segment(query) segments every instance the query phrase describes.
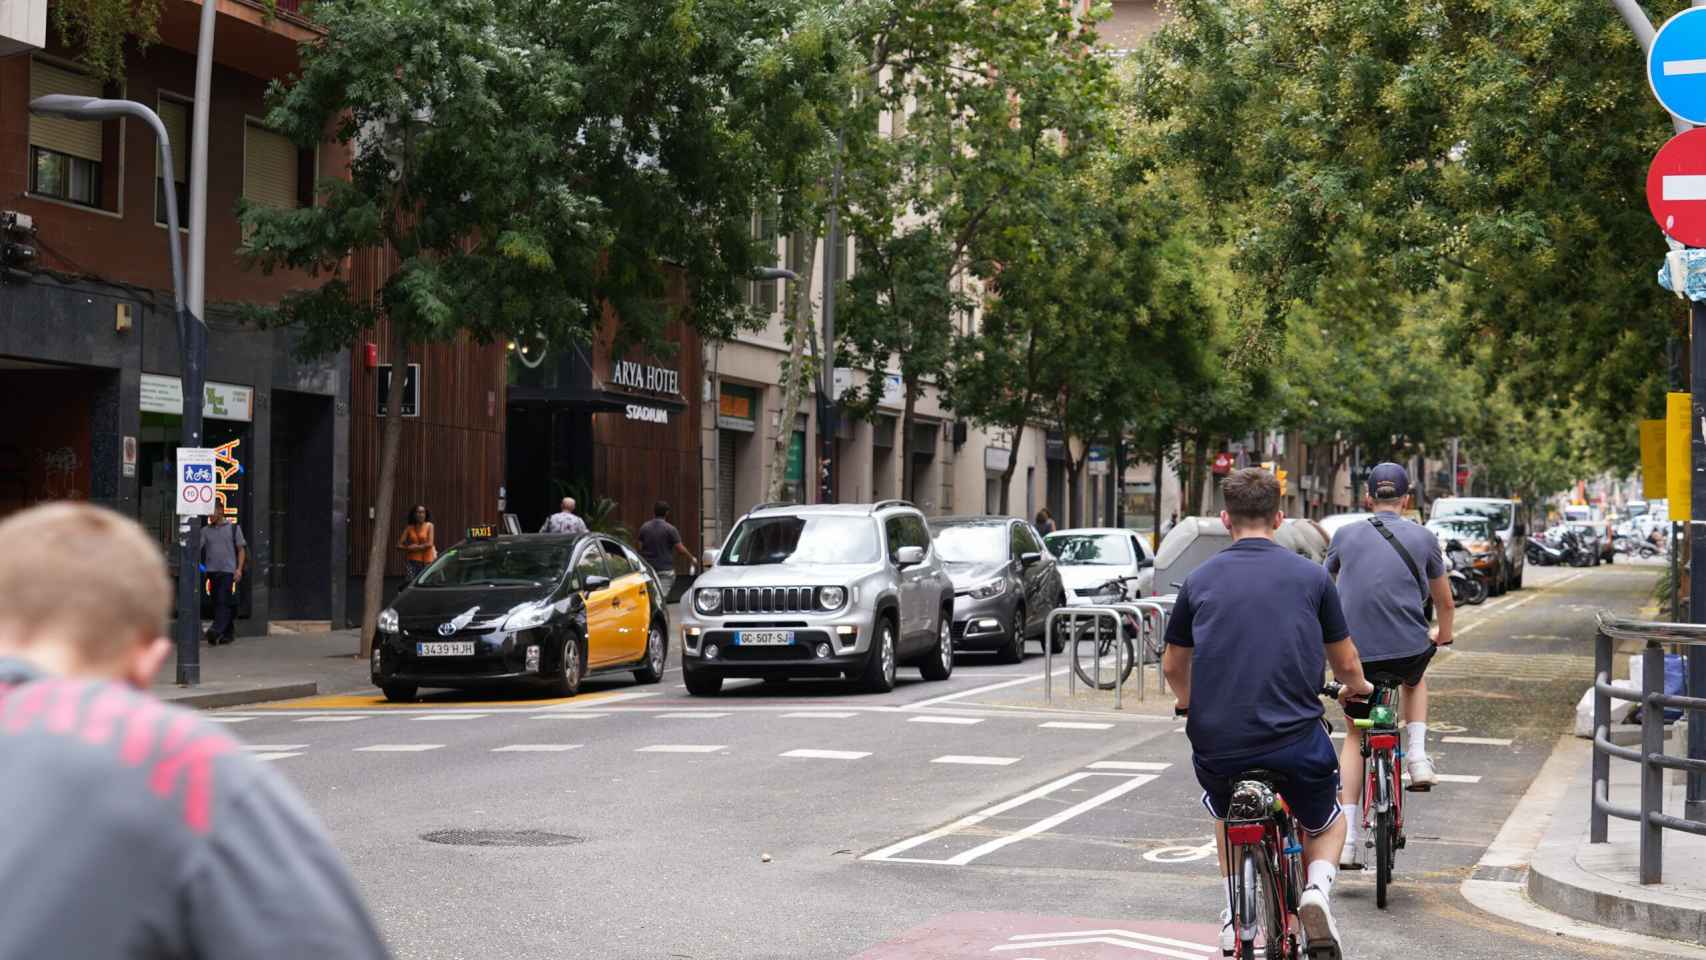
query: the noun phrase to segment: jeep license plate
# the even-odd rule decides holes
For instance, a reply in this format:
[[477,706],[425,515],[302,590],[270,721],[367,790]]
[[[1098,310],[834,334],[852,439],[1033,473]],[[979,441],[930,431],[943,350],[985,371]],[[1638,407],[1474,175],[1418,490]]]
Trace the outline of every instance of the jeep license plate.
[[423,642],[417,643],[417,656],[425,657],[440,656],[472,656],[474,652],[474,645],[472,641],[458,641],[454,642]]
[[745,646],[781,646],[792,645],[796,639],[793,631],[738,631],[735,637],[736,645]]

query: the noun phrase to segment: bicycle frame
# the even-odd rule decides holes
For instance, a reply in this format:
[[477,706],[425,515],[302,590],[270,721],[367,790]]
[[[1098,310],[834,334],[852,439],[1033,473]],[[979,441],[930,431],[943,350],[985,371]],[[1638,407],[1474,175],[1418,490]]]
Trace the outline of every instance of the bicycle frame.
[[[1297,828],[1288,806],[1276,791],[1271,814],[1261,819],[1226,822],[1227,868],[1225,876],[1237,935],[1239,960],[1246,960],[1242,944],[1254,941],[1255,931],[1261,928],[1261,913],[1267,909],[1279,923],[1279,943],[1264,942],[1260,955],[1269,960],[1290,960],[1301,957],[1302,928],[1297,914],[1301,887],[1301,845],[1297,839]],[[1268,902],[1259,902],[1255,887],[1264,888]],[[1247,960],[1256,960],[1252,952]]]
[[[1361,754],[1364,760],[1364,782],[1361,826],[1365,831],[1371,828],[1377,815],[1391,809],[1394,814],[1394,823],[1398,836],[1402,836],[1403,820],[1403,755],[1396,723],[1376,725],[1373,719],[1358,719],[1352,722],[1362,734]],[[1372,715],[1377,707],[1384,707],[1396,716],[1397,687],[1377,685],[1376,693],[1369,700]],[[1389,779],[1380,777],[1379,770],[1382,765],[1392,772]],[[1376,763],[1376,759],[1384,759],[1384,764]]]

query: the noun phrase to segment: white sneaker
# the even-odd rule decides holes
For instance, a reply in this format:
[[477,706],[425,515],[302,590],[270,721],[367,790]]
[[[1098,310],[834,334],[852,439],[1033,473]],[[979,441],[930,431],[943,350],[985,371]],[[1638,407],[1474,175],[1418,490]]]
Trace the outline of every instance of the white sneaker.
[[1298,910],[1299,920],[1304,932],[1307,952],[1311,960],[1342,960],[1343,954],[1337,929],[1331,913],[1327,895],[1317,886],[1309,886],[1302,894]]
[[1340,870],[1351,870],[1355,871],[1364,869],[1364,863],[1361,858],[1362,845],[1357,841],[1348,837],[1342,850],[1339,865]]
[[1230,909],[1223,909],[1221,916],[1220,945],[1222,957],[1231,957],[1235,955],[1238,946]]
[[1405,789],[1415,792],[1428,792],[1438,783],[1438,776],[1434,766],[1430,759],[1424,756],[1407,760],[1408,783]]

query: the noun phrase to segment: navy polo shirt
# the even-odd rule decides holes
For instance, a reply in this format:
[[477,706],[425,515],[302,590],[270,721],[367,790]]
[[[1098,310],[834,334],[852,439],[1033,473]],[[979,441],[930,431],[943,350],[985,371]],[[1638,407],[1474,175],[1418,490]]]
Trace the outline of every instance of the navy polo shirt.
[[1190,710],[1186,730],[1196,757],[1210,761],[1234,760],[1279,749],[1317,729],[1325,711],[1319,696],[1326,672],[1325,645],[1346,639],[1349,634],[1336,587],[1323,567],[1266,538],[1240,538],[1192,572],[1181,585],[1167,629],[1166,642],[1193,650]]

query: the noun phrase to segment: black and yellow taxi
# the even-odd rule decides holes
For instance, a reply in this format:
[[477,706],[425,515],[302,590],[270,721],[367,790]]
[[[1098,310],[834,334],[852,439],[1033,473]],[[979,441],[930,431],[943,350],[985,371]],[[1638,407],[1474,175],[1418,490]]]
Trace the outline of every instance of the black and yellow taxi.
[[628,545],[598,534],[492,536],[484,529],[448,550],[403,588],[393,603],[380,614],[371,663],[371,679],[391,701],[413,700],[421,687],[465,688],[498,684],[527,684],[561,696],[575,696],[587,676],[631,671],[639,683],[658,683],[664,671],[669,625],[664,593],[651,568]]

